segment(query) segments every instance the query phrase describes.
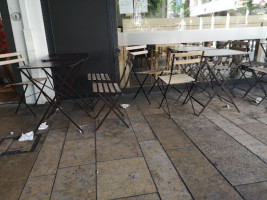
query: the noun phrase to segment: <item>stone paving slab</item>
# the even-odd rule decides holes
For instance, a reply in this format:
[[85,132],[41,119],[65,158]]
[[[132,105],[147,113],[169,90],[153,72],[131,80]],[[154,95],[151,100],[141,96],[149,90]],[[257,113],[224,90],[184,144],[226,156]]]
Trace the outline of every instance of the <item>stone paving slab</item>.
[[144,160],[144,158],[132,158],[130,159],[126,159],[118,160],[103,162],[98,163],[97,170],[98,171],[97,178],[97,187],[98,193],[97,195],[99,200],[112,199],[120,198],[138,195],[152,193],[157,192],[148,169]]
[[52,195],[51,199],[53,200],[78,199],[82,199],[95,200],[96,198],[96,185],[95,166],[93,163],[92,165],[88,165],[59,169],[56,177],[55,184],[54,189],[53,187]]
[[226,199],[224,200],[233,199],[242,199],[240,196],[223,177],[203,155],[194,147],[190,147],[190,148],[174,150],[167,151],[167,152],[175,166],[180,173],[188,188],[195,199]]
[[0,159],[0,199],[7,200],[13,200],[18,199],[24,185],[27,180],[28,177],[34,161],[36,159],[37,153],[25,153],[27,154],[22,154],[5,156],[1,156]]
[[95,163],[95,140],[92,138],[93,139],[76,140],[70,141],[66,141],[64,146],[63,153],[61,157],[59,168],[69,167],[73,166],[89,164]]
[[155,194],[140,195],[133,197],[129,197],[117,199],[115,200],[160,200],[160,199],[157,193],[153,193]]
[[105,123],[101,128],[102,129],[96,132],[97,155],[97,159],[99,162],[102,161],[108,161],[118,159],[137,157],[142,156],[141,152],[139,147],[135,136],[132,129],[126,127],[120,122],[116,119],[107,119]]
[[246,184],[248,185],[237,186],[236,188],[246,200],[266,200],[267,198],[267,182],[259,182],[261,183]]
[[266,144],[267,146],[267,125],[260,122],[255,122],[257,123],[251,123],[240,125],[240,127],[255,137],[259,140]]
[[152,140],[150,141],[140,142],[141,147],[148,165],[150,171],[157,187],[160,196],[162,200],[177,199],[181,199],[185,200],[188,199],[192,199],[189,193],[181,179],[169,159],[164,150],[161,146],[158,141]]
[[50,198],[51,192],[52,189],[55,176],[53,175],[47,175],[49,176],[30,177],[27,182],[20,198],[20,200],[29,200],[44,199],[42,200],[48,199]]
[[261,160],[245,148],[239,145],[234,145],[236,146],[231,146],[223,148],[214,153],[211,158],[214,164],[216,162],[216,167],[226,178],[232,185],[238,185],[251,183],[261,181],[267,180],[267,165]]
[[15,140],[14,140],[12,144],[9,148],[8,151],[30,151],[33,144],[37,137],[35,135],[32,141],[19,142],[21,141]]
[[[183,134],[181,129],[178,128],[174,122],[170,119],[165,116],[167,115],[157,114],[155,115],[145,115],[154,132],[161,143],[164,147],[165,150],[184,148],[191,146],[192,146],[192,142]],[[161,123],[158,122],[160,121]]]
[[66,134],[65,129],[57,129],[49,132],[36,161],[34,166],[30,175],[31,177],[55,174],[57,170],[58,165],[62,151],[63,144],[64,140]]
[[13,141],[13,139],[5,139],[1,142],[0,147],[0,155],[7,150],[12,143]]

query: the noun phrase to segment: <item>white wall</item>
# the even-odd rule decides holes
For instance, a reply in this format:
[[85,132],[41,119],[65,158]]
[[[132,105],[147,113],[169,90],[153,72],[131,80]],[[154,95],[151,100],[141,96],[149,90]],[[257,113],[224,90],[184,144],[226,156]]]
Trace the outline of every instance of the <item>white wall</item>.
[[[36,61],[40,61],[40,59],[48,54],[48,50],[43,19],[41,5],[40,0],[7,0],[9,9],[9,13],[17,12],[21,13],[22,19],[19,21],[15,21],[11,19],[11,23],[15,41],[16,51],[23,51],[25,56],[30,63]],[[38,77],[44,77],[44,73],[40,70],[31,70],[32,76],[37,78]],[[38,89],[33,87],[28,89],[27,96],[37,91],[38,93]],[[28,103],[34,103],[36,98],[33,96],[26,99]],[[55,94],[51,90],[47,89],[46,90],[51,97]],[[43,96],[38,103],[41,104],[46,102],[46,100]],[[22,76],[23,81],[27,79],[23,76]]]

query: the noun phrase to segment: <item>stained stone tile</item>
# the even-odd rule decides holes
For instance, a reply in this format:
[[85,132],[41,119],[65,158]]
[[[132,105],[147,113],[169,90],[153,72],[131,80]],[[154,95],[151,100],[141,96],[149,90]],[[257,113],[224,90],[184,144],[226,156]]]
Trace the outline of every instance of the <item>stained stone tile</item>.
[[84,114],[80,114],[82,115],[80,121],[79,119],[79,124],[80,126],[84,132],[81,134],[77,128],[78,127],[69,126],[74,128],[69,128],[67,134],[66,139],[67,141],[71,140],[84,139],[94,138],[95,134],[94,135],[95,125],[95,119],[90,118],[86,115]]
[[78,140],[70,141],[66,141],[64,147],[63,152],[60,163],[60,168],[65,167],[75,166],[79,165],[90,164],[95,163],[95,142],[93,138],[92,139]]
[[9,200],[18,199],[18,198],[25,183],[32,167],[35,159],[36,159],[37,153],[25,153],[27,154],[23,154],[4,156],[0,157],[0,175],[1,179],[0,184],[0,199],[7,200]]
[[136,135],[138,141],[144,141],[156,139],[155,138],[153,131],[152,132],[151,128],[147,122],[136,122],[138,123],[134,123],[133,122],[132,127]]
[[111,136],[99,136],[96,141],[97,143],[97,160],[100,161],[105,161],[118,159],[129,158],[135,157],[142,156],[139,146],[134,135],[122,135],[118,133]]
[[246,200],[266,200],[267,198],[267,182],[261,182],[259,183],[255,183],[239,186],[236,187],[236,188]]
[[125,159],[98,163],[97,187],[98,189],[98,199],[100,200],[109,199],[113,199],[132,196],[157,192],[153,182],[148,170],[145,162],[143,158],[132,158],[130,159]]
[[65,135],[66,134],[64,129],[57,129],[49,132],[40,152],[34,166],[30,175],[31,177],[55,174],[57,169],[60,158],[61,153]]
[[165,150],[175,149],[180,148],[184,148],[192,145],[192,143],[177,126],[174,122],[165,115],[147,115],[146,117],[155,134],[156,134],[159,140],[162,144]]
[[207,119],[202,116],[199,117],[192,114],[186,114],[188,115],[180,114],[174,115],[173,113],[172,117],[177,124],[183,129],[187,129],[189,130],[193,129],[202,128],[213,126],[215,125]]
[[9,148],[8,151],[30,151],[33,144],[36,139],[36,136],[33,137],[35,138],[31,141],[27,141],[19,142],[18,140],[14,140],[12,144]]
[[220,115],[212,111],[210,112],[205,112],[204,115],[215,124],[230,135],[233,136],[239,135],[246,134],[246,132],[240,128],[230,121],[226,119]]
[[248,132],[255,137],[266,144],[267,144],[267,125],[260,122],[256,122],[258,123],[251,123],[240,125],[241,128]]
[[213,151],[217,151],[219,149],[224,148],[228,146],[240,145],[240,144],[236,142],[233,138],[226,133],[224,131],[217,127],[208,127],[206,128],[205,128],[189,132],[186,132],[189,136],[191,140],[205,152],[213,154],[212,153]]
[[89,165],[59,169],[57,175],[52,193],[52,197],[51,198],[52,200],[69,199],[82,199],[95,200],[96,198],[96,186],[95,165],[94,164],[90,165]]
[[254,137],[248,134],[244,135],[235,136],[235,139],[243,145],[252,152],[258,156],[263,160],[266,162],[267,160],[267,145],[263,143]]
[[242,124],[253,123],[257,122],[256,120],[249,116],[243,113],[239,113],[236,111],[237,112],[226,111],[222,111],[219,113],[223,115],[223,116],[231,121],[236,124]]
[[12,139],[5,139],[1,142],[0,147],[0,154],[6,151],[13,141]]
[[223,174],[232,185],[238,185],[251,183],[256,182],[263,181],[267,179],[267,168],[266,164],[253,154],[244,147],[240,145],[233,146],[229,146],[219,150],[213,155],[212,160],[217,169]]
[[[112,136],[117,134],[126,135],[134,135],[134,134],[131,128],[127,128],[120,120],[116,119],[106,119],[102,126],[100,127],[98,131],[96,131],[96,135],[99,136]],[[130,127],[130,124],[128,120],[126,122]]]
[[151,128],[144,117],[141,111],[139,110],[138,109],[137,105],[133,105],[128,108],[130,109],[126,109],[127,113],[133,129],[135,133],[138,140],[138,141],[142,141],[151,140],[155,138],[155,137]]
[[260,117],[262,118],[258,118],[256,119],[267,125],[267,117]]
[[149,141],[141,142],[140,144],[152,176],[154,180],[158,190],[161,197],[161,199],[184,199],[182,200],[188,199],[192,199],[190,195],[182,181],[171,162],[166,154],[164,150],[161,146],[158,141],[155,141],[151,140],[153,141]]
[[70,123],[70,120],[63,115],[62,113],[58,112],[53,119],[53,123],[51,124],[51,128],[52,130],[59,129],[63,129],[67,130],[68,127]]
[[155,194],[150,194],[137,196],[133,197],[129,197],[117,199],[118,200],[160,200],[160,199],[157,193],[153,193]]
[[242,199],[238,194],[228,183],[223,177],[194,146],[189,148],[174,150],[167,151],[167,152],[175,166],[179,172],[184,181],[194,198],[195,199]]
[[51,192],[55,176],[53,175],[48,175],[50,176],[31,177],[29,178],[27,182],[20,198],[20,200],[28,200],[45,199],[49,199],[50,197]]

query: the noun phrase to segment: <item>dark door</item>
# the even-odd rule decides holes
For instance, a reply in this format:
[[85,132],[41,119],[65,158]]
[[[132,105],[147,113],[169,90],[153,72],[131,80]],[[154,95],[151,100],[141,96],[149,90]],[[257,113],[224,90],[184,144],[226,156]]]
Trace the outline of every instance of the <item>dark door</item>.
[[88,84],[87,77],[88,72],[105,72],[107,73],[112,72],[114,77],[118,76],[118,71],[113,61],[113,57],[114,48],[117,44],[116,25],[116,11],[115,0],[43,0],[42,4],[47,35],[50,53],[79,53],[84,52],[88,53],[90,58],[83,69],[77,81],[80,85],[84,85]]

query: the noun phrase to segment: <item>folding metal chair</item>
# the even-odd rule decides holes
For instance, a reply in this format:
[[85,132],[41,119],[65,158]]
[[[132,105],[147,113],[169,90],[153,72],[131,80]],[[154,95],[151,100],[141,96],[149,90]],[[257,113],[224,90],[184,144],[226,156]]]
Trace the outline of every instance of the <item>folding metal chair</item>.
[[[106,82],[104,83],[112,82],[111,76],[110,74],[112,73],[100,73],[96,72],[98,73],[88,73],[88,80],[94,82]],[[116,48],[114,52],[114,63],[119,62],[120,50],[119,48]],[[100,99],[101,98],[98,98],[95,103],[91,107],[93,111]]]
[[[171,53],[172,60],[171,61],[171,69],[168,75],[163,75],[159,76],[160,81],[161,79],[162,87],[162,91],[163,97],[160,103],[159,109],[160,107],[161,109],[164,99],[166,102],[167,107],[168,111],[168,114],[171,115],[168,103],[167,96],[167,92],[172,88],[179,92],[180,94],[177,100],[181,98],[185,91],[189,92],[188,93],[187,96],[184,101],[183,104],[185,103],[187,99],[191,101],[192,107],[194,112],[195,112],[190,93],[193,88],[195,80],[196,79],[186,74],[174,74],[174,66],[177,65],[195,65],[195,66],[200,64],[201,62],[202,51],[196,51],[198,52],[182,53]],[[181,90],[175,87],[175,86],[180,84],[185,84],[186,86],[186,90],[181,91]]]
[[[162,75],[163,71],[164,70],[156,69],[149,69],[149,65],[147,57],[148,50],[147,52],[146,47],[148,46],[144,45],[140,45],[142,46],[135,46],[127,47],[126,50],[130,52],[134,57],[135,58],[138,56],[145,56],[147,63],[147,65],[148,69],[141,71],[137,71],[134,66],[132,69],[132,71],[139,85],[139,87],[134,97],[134,100],[140,92],[142,90],[149,104],[151,104],[150,100],[149,100],[148,96],[152,91],[157,84],[160,90],[161,88],[159,87],[158,80],[159,80],[157,76],[160,75]],[[146,81],[149,76],[150,76],[153,78],[154,82],[148,93],[148,95],[143,87],[144,85]],[[142,82],[140,79],[138,75],[143,75],[145,76]],[[134,62],[134,60],[131,61]]]
[[[93,89],[93,93],[97,94],[99,98],[94,106],[98,103],[100,99],[104,102],[104,103],[94,118],[95,118],[99,117],[102,112],[103,112],[105,107],[108,107],[108,110],[104,116],[100,121],[96,128],[97,131],[101,126],[112,110],[118,118],[129,128],[129,127],[123,118],[124,114],[120,111],[120,109],[117,105],[118,102],[123,93],[123,91],[127,86],[129,81],[130,75],[125,72],[129,69],[130,72],[133,66],[132,61],[133,57],[134,56],[129,53],[128,54],[128,59],[126,60],[124,69],[121,77],[119,83],[107,82],[100,81],[94,82],[92,84]],[[123,79],[124,81],[125,79],[124,85],[124,87],[121,87]]]
[[254,88],[258,85],[259,85],[261,90],[263,91],[264,95],[265,96],[261,97],[261,101],[260,99],[258,103],[256,98],[256,101],[257,105],[260,105],[265,98],[266,100],[267,94],[267,92],[264,86],[264,84],[267,84],[267,79],[266,81],[267,75],[267,65],[266,63],[265,68],[255,67],[250,67],[249,69],[251,70],[252,74],[255,79],[255,83],[251,85],[244,95],[243,97],[246,97],[251,91]]
[[[110,82],[111,80],[111,73],[102,73],[96,72],[98,73],[88,73],[88,80],[91,81],[97,81]],[[120,49],[118,48],[116,48],[114,53],[115,59],[114,57],[114,62],[118,61],[119,59],[120,53]]]
[[[30,96],[32,96],[38,94],[35,104],[35,106],[36,106],[41,95],[41,91],[39,92],[33,93],[32,95],[26,96],[25,95],[27,90],[30,85],[34,85],[33,84],[31,81],[27,81],[16,83],[12,83],[5,74],[5,73],[2,67],[9,64],[17,64],[21,62],[25,65],[25,58],[22,57],[23,52],[16,52],[14,53],[0,54],[0,60],[1,58],[0,65],[0,69],[7,79],[9,83],[14,89],[19,97],[19,103],[15,112],[16,115],[22,103],[24,103],[31,113],[36,117],[36,115],[27,103],[25,99]],[[45,77],[43,78],[35,78],[36,82],[41,83],[39,82],[44,82],[42,87],[41,90],[43,90],[47,81],[47,78]],[[23,93],[21,94],[20,95],[16,89],[16,87],[20,87],[18,86],[23,86]]]

